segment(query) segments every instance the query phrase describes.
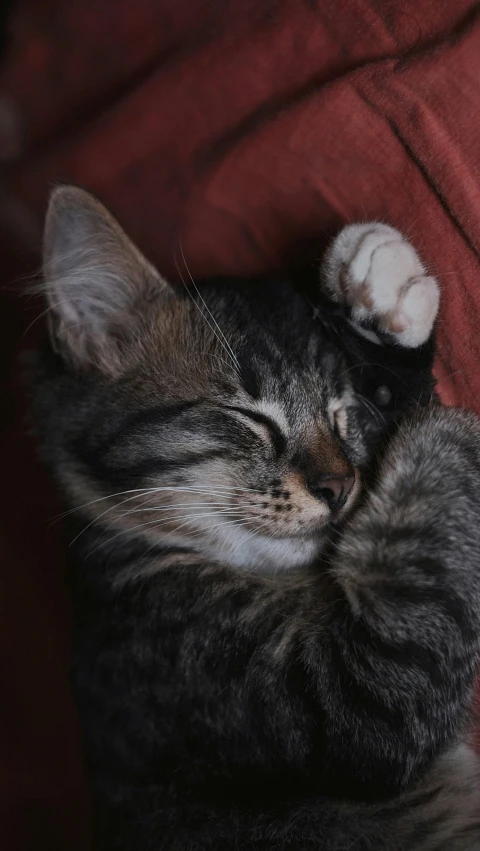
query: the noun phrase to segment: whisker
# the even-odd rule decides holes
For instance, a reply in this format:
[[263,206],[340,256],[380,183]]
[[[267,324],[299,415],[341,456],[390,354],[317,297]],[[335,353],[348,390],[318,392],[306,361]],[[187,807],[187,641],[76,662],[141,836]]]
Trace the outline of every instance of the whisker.
[[[138,497],[139,496],[134,496],[108,507],[107,509],[92,519],[76,536],[71,542],[70,546],[85,532],[93,525],[116,508]],[[147,506],[140,510],[154,510],[156,508]],[[130,512],[124,512],[120,517],[126,516]],[[152,495],[152,491],[148,494],[142,494],[143,496]],[[184,506],[193,505],[190,503],[185,503]],[[205,503],[197,503],[197,505],[205,505]],[[215,494],[207,494],[207,496],[212,496]],[[224,506],[229,504],[224,502]],[[162,510],[160,507],[156,510]],[[220,496],[224,496],[221,493]],[[176,503],[174,507],[176,507]]]
[[[160,486],[149,488],[136,488],[110,494],[100,497],[70,509],[54,517],[52,522],[56,522],[71,514],[106,500],[111,499],[128,494],[134,494],[133,499],[159,492],[169,491],[190,493],[208,496],[222,496],[229,493],[234,494],[238,492],[260,493],[262,492],[254,488],[238,487],[234,487],[219,485],[205,486]],[[122,504],[129,500],[125,500],[117,504]]]
[[62,303],[59,300],[58,302],[49,305],[47,308],[34,318],[24,331],[21,336],[20,341],[23,341],[26,336],[35,324],[39,321],[46,315],[51,312]]
[[153,506],[145,506],[128,510],[120,515],[116,519],[135,513],[148,511],[157,512],[162,512],[179,508],[213,507],[228,510],[240,507],[251,509],[253,504],[249,503],[244,504],[240,502],[232,503],[225,501],[219,502],[213,502],[207,501],[195,502],[171,503],[167,505]]
[[[173,516],[165,518],[152,520],[121,531],[102,542],[99,545],[89,552],[88,557],[90,556],[99,549],[124,534],[131,534],[142,528],[155,525],[159,526],[171,520],[180,520],[185,519],[185,522],[198,517],[217,516],[219,512],[202,512],[195,514],[185,515],[185,518],[180,518]],[[70,542],[69,546],[72,546],[76,538]]]
[[[257,534],[268,525],[270,521],[268,519],[257,525],[254,530],[247,529],[244,535],[240,539],[237,543],[233,550],[233,554],[237,553],[247,539],[250,534]],[[254,515],[250,515],[248,519],[255,520],[259,519]],[[274,537],[272,533],[269,537]]]
[[339,374],[339,378],[340,378],[356,369],[359,369],[363,367],[372,367],[379,366],[385,371],[390,373],[399,381],[405,386],[407,386],[407,382],[394,370],[388,367],[383,364],[372,363],[371,361],[365,361],[354,364],[344,370]]
[[379,426],[383,428],[386,424],[384,416],[381,413],[368,399],[358,392],[356,395],[361,404],[369,411],[377,422]]
[[353,370],[371,366],[371,362],[370,362],[364,361],[366,362],[361,362],[352,365],[341,372],[338,377],[341,378]]
[[181,239],[179,241],[179,245],[186,271],[197,293],[209,315],[225,345],[230,353],[237,369],[240,370],[240,366],[237,358],[229,342],[214,316],[208,307],[195,282],[188,266],[185,256]]
[[[227,513],[240,510],[245,510],[245,506],[231,506],[228,502],[218,503],[185,503],[176,505],[174,504],[164,507],[144,507],[127,511],[114,518],[110,525],[112,526],[119,520],[134,513],[151,512],[158,512],[162,513],[168,511],[180,509],[184,510],[187,507],[196,509],[205,507],[219,509],[213,513],[217,514]],[[198,516],[197,514],[193,515],[185,514],[184,517],[193,516]],[[209,516],[206,512],[204,516]]]
[[[246,520],[253,519],[253,516],[247,515],[243,515],[243,516],[235,518],[230,517],[219,523],[212,525],[208,527],[208,531],[217,528],[221,526],[229,525],[233,525],[239,523],[244,523]],[[189,534],[189,538],[198,537],[205,534],[205,530],[200,529],[198,530],[194,530],[194,532]],[[186,521],[175,527],[174,532],[176,533],[187,525],[187,521]]]
[[[237,374],[240,370],[240,366],[237,358],[232,348],[202,296],[190,272],[185,258],[181,241],[179,241],[179,245],[186,271],[189,276],[193,286],[206,311],[211,318],[213,325],[212,325],[198,303],[192,298],[203,318],[214,334],[220,344],[230,359]],[[174,259],[177,270],[188,294],[192,297],[186,282],[179,267],[176,257]]]

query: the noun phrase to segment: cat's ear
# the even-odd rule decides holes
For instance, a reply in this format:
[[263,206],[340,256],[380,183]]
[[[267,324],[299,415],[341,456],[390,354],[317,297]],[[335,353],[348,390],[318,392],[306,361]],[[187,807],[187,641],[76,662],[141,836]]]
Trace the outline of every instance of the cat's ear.
[[45,289],[49,306],[49,322],[55,345],[79,367],[94,365],[105,371],[113,373],[121,370],[126,348],[134,335],[138,335],[139,326],[151,300],[169,287],[128,238],[118,223],[99,201],[83,190],[72,186],[63,186],[55,189],[50,198],[46,219],[43,253],[43,265]]

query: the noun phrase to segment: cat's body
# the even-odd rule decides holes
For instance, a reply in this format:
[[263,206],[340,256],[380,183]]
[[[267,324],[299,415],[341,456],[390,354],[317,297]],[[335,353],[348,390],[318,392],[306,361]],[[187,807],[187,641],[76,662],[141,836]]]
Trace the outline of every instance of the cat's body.
[[[324,290],[334,303],[314,307],[287,283],[211,282],[176,295],[135,250],[99,205],[79,191],[66,189],[53,196],[46,236],[46,279],[54,314],[54,346],[39,358],[37,415],[42,450],[74,509],[75,562],[71,574],[74,613],[74,676],[95,803],[96,847],[102,851],[191,851],[198,849],[287,849],[417,851],[472,851],[480,846],[480,795],[475,757],[463,745],[479,649],[480,603],[480,426],[473,416],[432,405],[432,329],[438,305],[437,283],[426,275],[412,248],[393,230],[377,224],[343,230],[324,262]],[[403,415],[397,435],[385,441]]]

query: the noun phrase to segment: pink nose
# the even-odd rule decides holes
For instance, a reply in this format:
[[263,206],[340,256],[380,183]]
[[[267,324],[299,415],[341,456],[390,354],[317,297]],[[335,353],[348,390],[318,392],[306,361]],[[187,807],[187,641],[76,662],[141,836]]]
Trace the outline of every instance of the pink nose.
[[308,486],[310,491],[316,498],[325,500],[331,511],[336,512],[344,506],[355,482],[355,477],[353,473],[349,473],[344,476],[327,476],[319,478],[314,482],[309,482]]

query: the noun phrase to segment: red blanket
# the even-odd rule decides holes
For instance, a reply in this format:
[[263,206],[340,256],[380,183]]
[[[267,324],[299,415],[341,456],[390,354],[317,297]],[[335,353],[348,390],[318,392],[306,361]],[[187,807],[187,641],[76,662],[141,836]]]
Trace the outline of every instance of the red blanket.
[[[230,0],[81,0],[26,0],[17,4],[10,53],[0,73],[0,155],[8,172],[8,191],[0,201],[0,216],[27,239],[39,234],[48,187],[56,181],[75,181],[99,194],[165,274],[177,275],[174,260],[180,239],[193,275],[268,269],[290,256],[293,244],[314,236],[321,242],[346,221],[379,218],[407,233],[443,286],[436,371],[443,400],[480,410],[479,257],[480,243],[480,14],[476,0]],[[65,718],[65,696],[53,716]],[[38,782],[30,794],[42,797]],[[72,831],[67,847],[77,847]]]

